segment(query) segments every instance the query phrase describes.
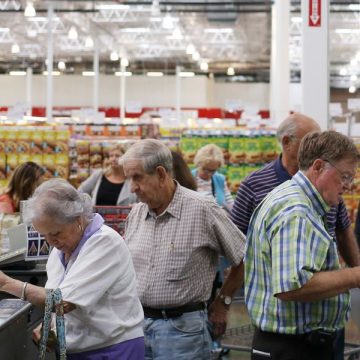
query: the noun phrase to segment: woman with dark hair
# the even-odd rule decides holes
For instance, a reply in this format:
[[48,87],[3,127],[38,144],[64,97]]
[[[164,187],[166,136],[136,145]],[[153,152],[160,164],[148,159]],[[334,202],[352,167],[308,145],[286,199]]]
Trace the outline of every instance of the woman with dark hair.
[[12,213],[19,212],[20,208],[20,202],[23,200],[27,200],[33,193],[36,188],[40,183],[41,179],[45,172],[43,168],[37,164],[33,162],[29,161],[17,166],[12,174],[8,185],[3,194],[0,195],[0,213]]
[[196,181],[192,175],[190,170],[188,166],[183,158],[181,154],[175,151],[171,151],[173,159],[173,171],[174,179],[178,181],[180,185],[181,185],[191,190],[192,190],[196,191],[197,189]]

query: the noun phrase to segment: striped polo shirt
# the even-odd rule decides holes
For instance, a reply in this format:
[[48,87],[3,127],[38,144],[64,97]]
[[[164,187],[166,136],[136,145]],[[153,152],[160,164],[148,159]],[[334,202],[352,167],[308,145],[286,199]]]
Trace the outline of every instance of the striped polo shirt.
[[282,301],[274,295],[298,289],[307,283],[316,272],[341,269],[337,251],[337,247],[333,238],[328,232],[323,221],[329,208],[317,190],[302,172],[298,172],[291,180],[284,183],[272,191],[255,211],[250,223],[248,232],[245,259],[245,299],[249,314],[254,324],[264,331],[288,334],[300,334],[321,328],[331,331],[343,328],[347,319],[350,305],[348,291],[333,297],[311,302]]
[[[250,219],[255,209],[268,193],[284,182],[291,179],[291,175],[287,171],[282,164],[280,156],[279,158],[257,171],[248,176],[241,184],[238,190],[231,214],[231,219],[244,234],[247,234]],[[327,224],[329,233],[335,237],[335,228],[338,230],[343,230],[350,226],[351,224],[346,208],[342,201],[338,206],[332,207],[327,214]]]

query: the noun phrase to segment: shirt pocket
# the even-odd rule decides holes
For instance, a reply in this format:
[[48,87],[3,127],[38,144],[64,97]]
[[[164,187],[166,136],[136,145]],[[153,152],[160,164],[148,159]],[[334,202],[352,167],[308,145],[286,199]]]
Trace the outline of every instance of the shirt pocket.
[[187,249],[186,248],[176,249],[173,245],[169,252],[167,261],[166,272],[165,276],[167,281],[173,282],[178,281],[182,281],[188,279],[190,275],[189,267],[191,267],[191,258],[192,250],[191,248]]

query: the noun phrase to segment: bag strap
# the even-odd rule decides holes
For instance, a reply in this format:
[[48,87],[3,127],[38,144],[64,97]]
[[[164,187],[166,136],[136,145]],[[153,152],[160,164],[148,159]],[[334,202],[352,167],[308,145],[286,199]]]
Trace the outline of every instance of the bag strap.
[[46,349],[49,333],[51,326],[51,314],[54,308],[55,309],[56,319],[56,325],[57,337],[59,344],[60,356],[60,360],[66,360],[66,347],[65,332],[64,311],[61,290],[59,289],[45,289],[46,291],[45,305],[43,326],[42,331],[42,335],[40,343],[40,354],[39,359],[44,360],[46,353]]

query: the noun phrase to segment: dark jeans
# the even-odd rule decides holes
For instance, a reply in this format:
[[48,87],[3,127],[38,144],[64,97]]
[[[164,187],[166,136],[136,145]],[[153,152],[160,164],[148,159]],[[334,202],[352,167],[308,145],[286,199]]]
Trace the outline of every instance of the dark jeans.
[[315,331],[308,334],[298,335],[289,335],[264,332],[256,328],[254,335],[251,358],[253,360],[264,360],[268,359],[277,360],[344,360],[344,330],[342,329],[332,334],[321,331]]

